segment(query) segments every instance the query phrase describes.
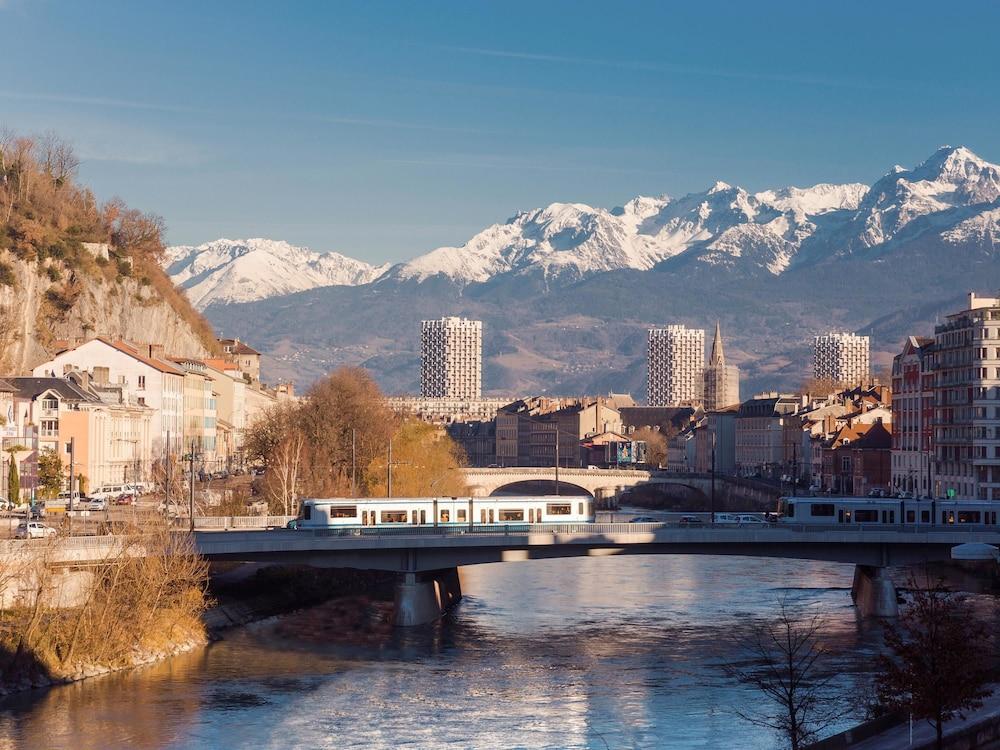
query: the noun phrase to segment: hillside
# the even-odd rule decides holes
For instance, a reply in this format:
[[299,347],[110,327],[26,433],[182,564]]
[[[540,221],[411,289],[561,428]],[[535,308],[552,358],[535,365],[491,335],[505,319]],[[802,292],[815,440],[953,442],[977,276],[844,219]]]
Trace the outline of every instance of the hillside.
[[163,272],[162,219],[129,208],[117,198],[100,206],[88,190],[74,181],[78,162],[71,148],[51,135],[35,138],[0,133],[0,372],[22,373],[52,355],[60,341],[103,335],[140,342],[162,342],[170,353],[195,356],[217,348],[212,329]]
[[486,228],[460,248],[441,248],[393,267],[372,283],[353,286],[328,286],[242,304],[211,304],[205,313],[224,333],[243,337],[265,353],[269,372],[307,382],[340,363],[369,367],[386,391],[413,392],[419,382],[419,319],[456,314],[484,319],[484,386],[494,392],[571,392],[625,390],[644,395],[646,328],[676,322],[708,328],[721,319],[729,358],[744,369],[744,394],[763,387],[795,388],[809,374],[812,336],[835,328],[871,334],[875,367],[884,367],[909,333],[930,333],[936,317],[957,307],[969,289],[989,294],[1000,288],[1000,168],[963,147],[942,147],[916,168],[894,167],[870,187],[856,184],[788,188],[752,193],[723,183],[681,198],[638,198],[610,211],[569,203],[519,213],[505,223]]

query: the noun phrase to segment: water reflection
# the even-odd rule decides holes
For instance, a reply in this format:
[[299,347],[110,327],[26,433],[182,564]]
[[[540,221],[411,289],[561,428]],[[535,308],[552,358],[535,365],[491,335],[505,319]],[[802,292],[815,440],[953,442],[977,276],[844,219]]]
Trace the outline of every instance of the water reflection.
[[[360,645],[321,643],[268,624],[256,625],[206,649],[152,667],[14,699],[0,705],[0,748],[282,748],[513,747],[536,748],[772,748],[775,742],[767,732],[738,720],[733,710],[753,710],[760,697],[721,674],[720,665],[745,657],[739,642],[754,618],[768,616],[777,598],[825,613],[824,642],[837,656],[834,669],[845,686],[865,675],[879,646],[878,629],[858,622],[849,597],[851,566],[742,558],[641,556],[554,560],[471,567],[462,572],[466,598],[455,613],[432,628],[394,633],[384,643]],[[844,727],[857,717],[858,710],[846,707]]]

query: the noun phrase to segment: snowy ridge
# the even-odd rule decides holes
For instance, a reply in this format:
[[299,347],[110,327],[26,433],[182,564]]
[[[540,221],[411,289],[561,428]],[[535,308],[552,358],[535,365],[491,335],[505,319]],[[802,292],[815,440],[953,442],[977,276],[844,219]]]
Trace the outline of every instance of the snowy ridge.
[[214,303],[247,302],[325,286],[367,284],[384,273],[388,266],[376,267],[334,252],[320,253],[281,241],[255,238],[244,240],[221,239],[197,246],[175,246],[167,249],[165,266],[174,283],[184,289],[192,303],[200,310]]
[[639,196],[612,210],[576,203],[557,203],[516,214],[507,221],[487,227],[459,247],[440,247],[401,264],[378,267],[334,253],[322,254],[281,242],[259,239],[241,241],[219,240],[199,246],[170,248],[168,272],[201,309],[212,303],[243,302],[329,285],[420,283],[439,277],[460,286],[486,283],[505,275],[538,274],[547,280],[572,280],[616,270],[670,270],[683,264],[745,276],[778,276],[788,269],[886,245],[898,236],[931,231],[944,244],[975,243],[991,253],[1000,240],[1000,169],[966,148],[944,146],[913,170],[896,166],[872,185],[821,183],[808,188],[789,187],[752,193],[720,181],[705,191],[676,198]]

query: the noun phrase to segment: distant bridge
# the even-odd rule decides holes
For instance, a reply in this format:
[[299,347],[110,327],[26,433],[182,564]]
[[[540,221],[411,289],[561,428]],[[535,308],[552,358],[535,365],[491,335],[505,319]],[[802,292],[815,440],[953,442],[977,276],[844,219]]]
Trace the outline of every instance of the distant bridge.
[[[558,468],[558,477],[555,467],[509,467],[505,468],[466,468],[461,471],[473,496],[488,496],[505,487],[526,482],[558,482],[561,495],[582,491],[601,501],[619,497],[624,491],[642,485],[656,484],[683,487],[699,492],[707,499],[711,492],[712,476],[706,473],[682,473],[646,470]],[[763,483],[717,474],[715,480],[717,492],[742,498],[752,502],[767,501],[778,497],[778,489]]]

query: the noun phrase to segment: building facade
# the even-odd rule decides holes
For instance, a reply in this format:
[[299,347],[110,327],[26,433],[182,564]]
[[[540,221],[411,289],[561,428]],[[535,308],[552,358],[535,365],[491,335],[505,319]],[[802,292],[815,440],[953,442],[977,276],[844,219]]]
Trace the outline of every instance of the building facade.
[[235,339],[220,339],[219,342],[227,359],[236,365],[251,383],[259,384],[261,372],[261,355],[262,354],[237,338]]
[[794,416],[801,406],[801,398],[795,395],[771,392],[759,394],[740,405],[735,418],[734,456],[738,471],[744,475],[759,474],[776,477],[789,472],[786,421],[791,420],[801,421]]
[[59,353],[52,359],[35,367],[32,373],[37,377],[60,377],[74,370],[91,373],[93,379],[125,386],[138,405],[149,407],[152,411],[151,436],[152,440],[151,452],[154,458],[162,458],[168,451],[175,454],[182,452],[184,399],[184,371],[164,357],[162,346],[151,344],[140,346],[98,337]]
[[708,412],[720,410],[740,403],[739,386],[740,373],[737,367],[726,364],[720,325],[717,321],[709,362],[704,371],[704,409]]
[[675,406],[700,403],[703,399],[705,335],[702,329],[689,329],[682,325],[671,325],[664,328],[648,330],[647,377],[647,399],[649,406]]
[[933,349],[933,339],[910,336],[906,340],[902,352],[894,357],[892,367],[892,427],[891,482],[892,490],[910,492],[919,497],[929,496],[933,490],[933,478],[932,425],[934,409],[934,376],[931,366],[931,353]]
[[421,396],[425,398],[480,399],[482,388],[482,322],[456,317],[448,317],[437,320],[423,321],[421,327]]
[[869,337],[843,332],[833,332],[814,337],[814,377],[819,380],[824,380],[851,385],[867,383],[870,379],[870,344]]
[[434,424],[450,424],[454,423],[486,421],[494,419],[498,409],[517,400],[513,397],[505,397],[470,399],[442,398],[429,398],[405,396],[386,397],[389,407],[395,411],[410,414],[424,421]]
[[933,435],[935,496],[953,496],[961,499],[1000,500],[1000,299],[979,297],[970,292],[967,309],[947,316],[945,322],[936,326],[931,360],[934,377],[934,412]]

